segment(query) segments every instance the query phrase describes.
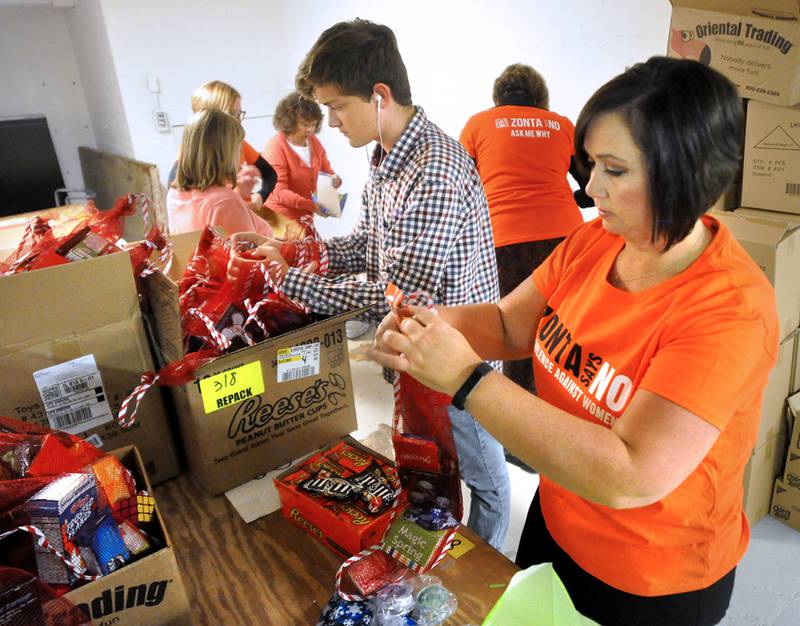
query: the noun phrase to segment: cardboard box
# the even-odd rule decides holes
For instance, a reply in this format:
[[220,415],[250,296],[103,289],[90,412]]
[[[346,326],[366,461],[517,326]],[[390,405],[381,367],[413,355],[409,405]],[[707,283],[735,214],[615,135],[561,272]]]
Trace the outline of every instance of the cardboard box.
[[757,439],[755,446],[757,448],[776,436],[781,430],[786,431],[786,403],[790,390],[795,334],[791,334],[780,344],[776,364],[770,373],[762,401],[761,414]]
[[354,465],[367,469],[375,458],[381,465],[393,468],[393,464],[387,459],[360,444],[350,437],[344,437],[342,441],[326,447],[301,461],[279,475],[274,480],[281,502],[281,506],[284,517],[311,535],[338,554],[347,557],[379,543],[391,519],[391,507],[378,515],[370,514],[366,507],[357,502],[339,501],[322,496],[311,495],[295,484],[308,474],[301,469],[307,465],[324,460],[326,453],[342,443],[350,446],[355,453],[350,455]]
[[[77,606],[97,624],[117,624],[121,626],[137,626],[141,624],[182,626],[191,623],[190,607],[170,538],[156,503],[157,531],[153,534],[165,547],[108,575],[67,593],[64,597]],[[137,449],[130,445],[112,452],[127,467],[133,471],[138,489],[146,488],[152,495],[152,487]]]
[[800,105],[789,108],[758,102],[752,102],[748,105],[743,170],[741,204],[746,207],[766,209],[800,215]]
[[792,474],[796,476],[800,476],[800,392],[789,397],[787,401],[788,433],[790,433],[788,439],[788,449],[784,471],[786,475]]
[[798,329],[795,334],[795,339],[792,374],[792,384],[790,389],[791,393],[800,392],[800,329]]
[[119,428],[116,417],[120,404],[139,383],[143,372],[154,368],[128,252],[113,254],[0,278],[0,365],[0,413],[78,435],[107,450],[136,444],[144,459],[148,473],[156,484],[177,475],[180,470],[169,422],[159,389],[149,394],[140,405],[136,423],[129,429]]
[[[189,469],[196,481],[210,494],[216,495],[308,452],[343,437],[357,428],[347,341],[343,323],[364,309],[327,319],[218,358],[198,370],[196,381],[183,386],[170,388],[176,405]],[[145,288],[152,313],[158,342],[165,362],[172,362],[184,357],[176,279],[180,278],[196,246],[199,233],[189,233],[172,238],[175,255],[169,277],[157,272],[145,280]],[[313,367],[287,375],[286,353],[306,356]],[[238,381],[228,388],[233,371]],[[222,395],[216,396],[212,385],[222,389]],[[278,351],[282,351],[282,362],[278,362]]]
[[781,340],[790,335],[800,324],[800,280],[798,280],[798,269],[800,265],[800,225],[790,220],[779,220],[768,217],[758,217],[750,213],[742,213],[738,210],[733,212],[712,211],[712,214],[728,227],[736,238],[764,272],[775,289]]
[[772,516],[800,532],[800,489],[789,486],[778,477],[775,482],[770,511]]
[[779,433],[760,446],[755,449],[744,473],[744,509],[750,524],[754,525],[769,513],[775,478],[782,474],[785,455],[785,449],[787,438],[786,430],[782,429]]
[[669,0],[673,6],[667,53],[670,57],[695,59],[718,70],[734,83],[743,97],[786,106],[800,101],[800,6],[793,0]]

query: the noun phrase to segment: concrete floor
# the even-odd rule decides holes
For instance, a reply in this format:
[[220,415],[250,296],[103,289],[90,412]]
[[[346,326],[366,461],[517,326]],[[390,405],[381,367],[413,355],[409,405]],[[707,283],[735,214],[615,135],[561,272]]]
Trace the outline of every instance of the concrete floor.
[[[752,528],[750,547],[738,568],[731,605],[722,624],[729,626],[794,626],[800,624],[800,533],[768,516]],[[380,368],[375,364],[366,360],[364,352],[371,341],[371,332],[362,338],[350,342],[351,362],[359,428],[355,436],[360,439],[379,429],[385,435],[392,418],[393,402],[392,387],[382,379]],[[503,552],[513,560],[526,514],[538,483],[538,476],[527,473],[509,464],[512,492],[512,505],[510,526]],[[464,489],[464,502],[468,506],[469,501],[468,492]],[[468,515],[468,507],[463,515],[465,520]]]

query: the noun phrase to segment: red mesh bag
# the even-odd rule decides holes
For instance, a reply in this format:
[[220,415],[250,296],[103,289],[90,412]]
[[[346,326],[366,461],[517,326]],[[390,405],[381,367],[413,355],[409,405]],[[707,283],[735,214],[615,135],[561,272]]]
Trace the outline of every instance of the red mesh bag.
[[19,569],[0,566],[0,623],[4,626],[68,626],[91,625],[91,620],[73,604],[56,593],[52,588],[38,580],[32,573]]
[[[55,236],[48,220],[37,217],[30,222],[16,250],[0,263],[0,276],[65,264],[77,260],[99,256],[127,249],[127,245],[121,238],[124,231],[124,219],[135,213],[136,203],[140,202],[146,223],[152,220],[149,201],[145,195],[136,193],[120,197],[112,208],[102,212],[98,211],[91,202],[87,204],[87,211],[91,213],[89,217],[78,220],[72,230],[64,235]],[[154,271],[149,258],[155,250],[161,252],[161,263],[166,265],[171,257],[171,249],[160,228],[154,224],[148,228],[146,240],[132,246],[131,259],[136,276]]]

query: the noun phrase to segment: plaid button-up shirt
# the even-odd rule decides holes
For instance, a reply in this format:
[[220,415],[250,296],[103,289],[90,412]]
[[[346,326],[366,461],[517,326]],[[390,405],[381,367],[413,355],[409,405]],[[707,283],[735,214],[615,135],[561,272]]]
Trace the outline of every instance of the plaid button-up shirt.
[[[290,268],[283,285],[286,295],[303,302],[318,313],[334,314],[362,306],[373,305],[365,317],[377,323],[390,311],[383,295],[388,283],[393,282],[406,293],[421,292],[428,293],[436,304],[451,305],[499,301],[499,291],[494,247],[487,202],[481,182],[473,162],[461,145],[428,120],[422,108],[418,107],[408,126],[387,155],[377,146],[368,180],[363,192],[360,219],[350,235],[328,239],[329,275],[322,277]],[[357,279],[354,275],[366,271],[367,281]]]

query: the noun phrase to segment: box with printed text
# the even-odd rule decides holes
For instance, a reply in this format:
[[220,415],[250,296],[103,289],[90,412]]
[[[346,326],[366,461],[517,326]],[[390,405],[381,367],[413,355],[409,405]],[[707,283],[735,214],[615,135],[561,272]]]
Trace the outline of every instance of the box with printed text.
[[742,97],[787,106],[800,101],[800,5],[794,0],[670,0],[672,8],[667,54],[672,57],[697,60],[718,70],[734,83]]
[[[65,598],[75,605],[96,624],[117,624],[121,626],[133,626],[141,624],[164,626],[182,626],[191,622],[189,602],[171,541],[156,502],[154,506],[155,523],[148,530],[153,540],[160,544],[161,548],[102,577],[66,593]],[[152,494],[152,489],[140,456],[136,447],[128,446],[110,452],[132,471],[138,489],[145,489]]]
[[155,485],[177,475],[180,470],[168,415],[158,389],[143,400],[137,422],[130,428],[119,427],[116,417],[121,403],[139,383],[142,372],[155,368],[128,253],[120,252],[47,268],[0,277],[0,402],[0,414],[75,434],[106,450],[135,444],[142,455],[149,475]]
[[[357,428],[347,341],[344,328],[345,321],[363,310],[358,310],[326,319],[219,357],[197,370],[195,381],[170,389],[176,406],[189,470],[198,483],[212,495],[228,490],[353,431]],[[169,276],[156,272],[145,281],[145,289],[153,319],[156,339],[165,362],[174,362],[184,357],[177,283],[196,246],[200,233],[189,233],[173,237],[174,261]]]

